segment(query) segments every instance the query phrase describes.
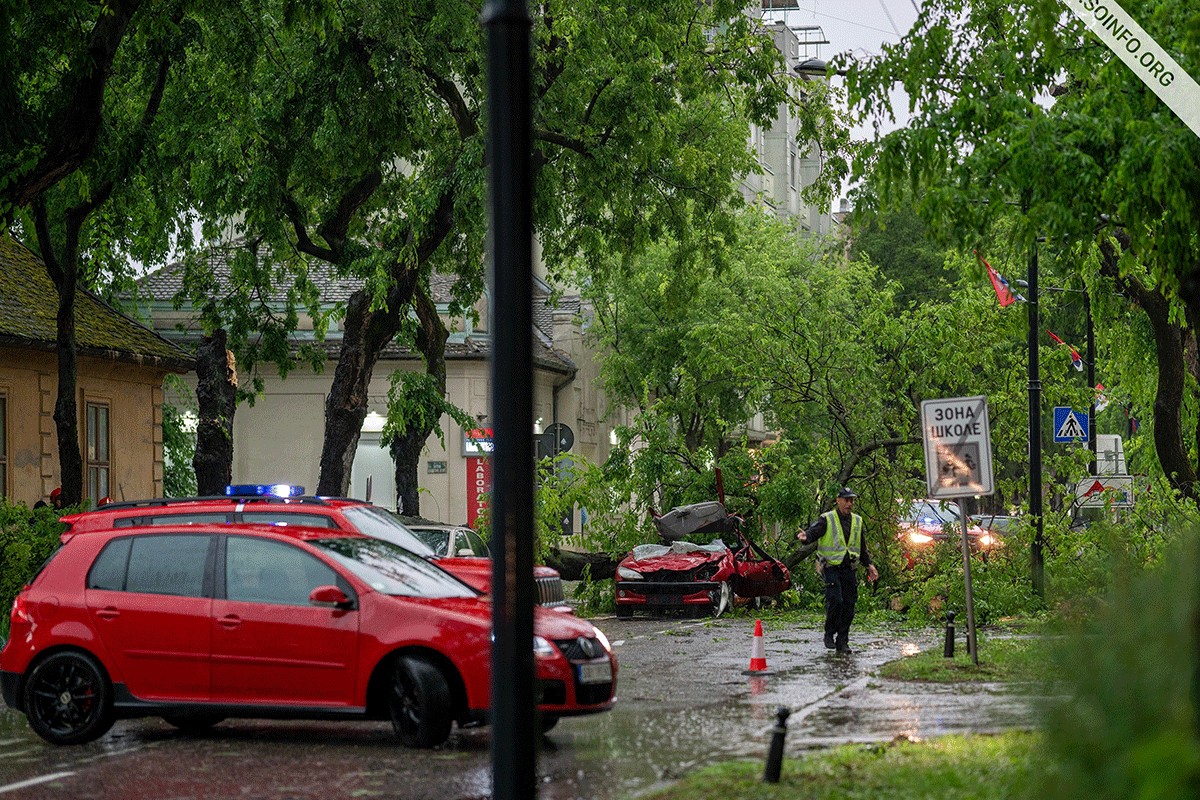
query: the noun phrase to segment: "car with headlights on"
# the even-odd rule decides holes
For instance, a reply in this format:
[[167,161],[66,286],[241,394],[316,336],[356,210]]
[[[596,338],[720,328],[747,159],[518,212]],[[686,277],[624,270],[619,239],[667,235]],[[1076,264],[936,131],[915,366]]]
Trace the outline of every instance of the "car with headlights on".
[[[911,568],[919,557],[938,545],[961,546],[962,526],[957,504],[933,499],[919,499],[907,502],[901,501],[902,505],[896,536],[907,562],[906,568]],[[967,538],[971,552],[986,554],[1004,544],[1001,537],[968,519]]]
[[[432,560],[482,592],[491,591],[492,561],[463,556],[457,551],[440,553],[401,521],[395,513],[357,499],[305,495],[303,487],[289,484],[244,484],[227,486],[226,495],[112,502],[91,511],[61,517],[70,531],[80,532],[111,527],[133,527],[166,523],[262,523],[282,526],[297,525],[324,527],[357,532],[392,542],[418,555]],[[538,604],[569,611],[560,573],[548,567],[538,565],[533,572]]]
[[[390,720],[399,740],[408,747],[435,747],[446,741],[455,723],[462,727],[485,724],[491,701],[492,604],[484,595],[429,560],[388,541],[337,528],[238,522],[219,524],[172,519],[160,524],[63,533],[61,546],[17,596],[12,607],[10,636],[0,654],[0,689],[7,705],[25,714],[34,732],[57,745],[81,744],[103,736],[118,719],[157,716],[182,729],[199,732],[228,718]],[[535,606],[533,647],[541,728],[548,731],[560,717],[607,712],[616,701],[617,662],[607,639],[596,626],[575,616]]]

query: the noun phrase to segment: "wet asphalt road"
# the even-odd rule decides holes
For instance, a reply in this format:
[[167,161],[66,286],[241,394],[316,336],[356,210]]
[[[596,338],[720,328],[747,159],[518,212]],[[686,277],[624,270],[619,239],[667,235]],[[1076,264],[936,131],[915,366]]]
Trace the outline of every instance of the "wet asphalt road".
[[[596,621],[614,644],[620,663],[617,707],[609,714],[564,720],[542,740],[538,766],[541,799],[621,800],[676,778],[701,765],[732,757],[764,759],[778,706],[790,708],[787,755],[829,744],[1033,727],[1039,700],[998,685],[944,686],[885,681],[871,675],[879,664],[942,644],[939,634],[854,633],[855,655],[840,658],[825,650],[818,630],[799,628],[776,630],[763,624],[768,675],[747,675],[755,620],[738,616],[719,620],[645,619]],[[158,800],[177,798],[404,798],[408,800],[465,800],[490,797],[490,728],[456,731],[446,746],[434,751],[409,751],[395,743],[389,723],[227,721],[204,736],[187,737],[158,719],[118,722],[112,732],[93,744],[72,748],[52,747],[31,734],[22,716],[4,707],[0,714],[0,799],[17,800],[32,798],[154,798]]]

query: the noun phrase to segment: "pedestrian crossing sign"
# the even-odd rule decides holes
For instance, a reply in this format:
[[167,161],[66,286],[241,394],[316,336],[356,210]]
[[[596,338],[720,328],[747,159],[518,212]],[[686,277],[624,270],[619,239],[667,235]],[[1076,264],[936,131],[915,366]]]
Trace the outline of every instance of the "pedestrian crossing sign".
[[1068,407],[1054,407],[1054,441],[1058,443],[1078,441],[1084,441],[1088,440],[1089,420],[1089,413],[1076,411]]

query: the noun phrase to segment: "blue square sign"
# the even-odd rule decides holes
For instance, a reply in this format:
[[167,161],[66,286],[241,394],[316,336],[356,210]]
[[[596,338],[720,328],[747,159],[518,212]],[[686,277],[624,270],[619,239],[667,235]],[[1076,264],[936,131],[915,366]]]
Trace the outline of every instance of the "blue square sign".
[[1089,426],[1089,413],[1076,411],[1068,407],[1054,407],[1054,442],[1059,443],[1081,441],[1087,441]]

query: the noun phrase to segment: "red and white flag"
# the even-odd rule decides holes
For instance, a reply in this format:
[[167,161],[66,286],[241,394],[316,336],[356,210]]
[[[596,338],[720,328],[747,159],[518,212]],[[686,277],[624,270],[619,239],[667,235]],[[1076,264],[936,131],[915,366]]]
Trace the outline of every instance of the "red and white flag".
[[978,251],[974,251],[976,255],[985,266],[987,270],[989,278],[1001,307],[1005,307],[1012,304],[1017,301],[1025,302],[1025,298],[1019,294],[1014,294],[1011,289],[1008,283],[990,264]]
[[1068,347],[1071,353],[1073,366],[1078,371],[1083,371],[1084,363],[1080,355],[1074,347],[1068,344],[1054,333],[1047,328],[1047,335],[1057,344]]

